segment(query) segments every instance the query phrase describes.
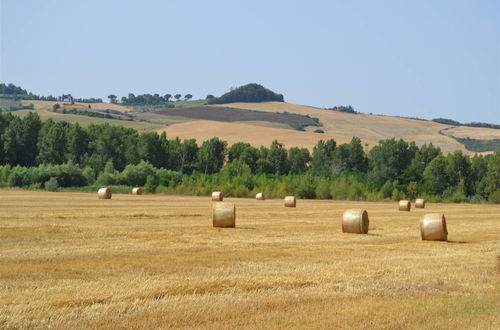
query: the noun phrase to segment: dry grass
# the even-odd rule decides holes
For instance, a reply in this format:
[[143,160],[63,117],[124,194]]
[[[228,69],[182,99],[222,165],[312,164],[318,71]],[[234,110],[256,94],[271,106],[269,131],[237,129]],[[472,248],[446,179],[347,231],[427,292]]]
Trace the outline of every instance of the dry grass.
[[[119,111],[126,112],[130,111],[130,108],[119,104],[105,103],[88,103],[76,102],[72,105],[69,105],[70,108],[75,108],[85,110],[89,110],[88,107],[90,104],[92,110],[106,110],[106,109]],[[56,101],[29,100],[23,100],[22,103],[23,105],[34,104],[35,110],[42,109],[47,109],[52,108],[53,105],[57,103],[61,105],[61,106],[65,104],[70,104],[70,102]]]
[[[262,111],[277,112],[286,112],[308,115],[318,118],[325,126],[320,128],[326,133],[335,136],[335,140],[342,140],[349,139],[353,136],[357,136],[370,145],[379,140],[395,137],[410,141],[415,141],[417,145],[432,142],[435,146],[439,146],[446,153],[456,150],[461,150],[466,153],[473,153],[466,150],[464,145],[450,137],[439,134],[440,130],[451,126],[445,125],[430,121],[424,121],[388,116],[358,114],[356,115],[333,111],[329,111],[317,108],[281,102],[264,102],[262,103],[233,103],[226,105],[231,107],[238,108]],[[470,138],[483,139],[485,135],[491,136],[493,129],[478,128],[474,130],[468,130],[467,133]],[[308,130],[314,131],[318,127],[309,127]],[[447,133],[454,135],[449,130]]]
[[[131,121],[112,119],[93,117],[86,116],[84,115],[68,114],[53,112],[46,109],[37,109],[36,112],[42,120],[46,120],[50,118],[56,121],[66,121],[71,123],[75,123],[77,122],[81,125],[85,127],[91,124],[102,124],[107,123],[111,125],[122,126],[135,129],[140,132],[149,131],[153,131],[158,129],[163,126],[163,125],[146,122],[135,121]],[[20,110],[13,113],[22,117],[26,115],[33,110]]]
[[[310,132],[304,132],[288,129],[257,126],[251,124],[218,122],[214,121],[199,120],[175,124],[158,130],[158,132],[166,131],[169,138],[173,138],[178,137],[182,139],[195,138],[200,144],[204,141],[212,138],[215,136],[227,141],[229,145],[239,142],[247,142],[257,147],[264,146],[269,147],[274,139],[282,143],[288,148],[295,146],[300,147],[305,147],[312,150],[319,140],[324,140],[334,138],[339,143],[349,143],[352,137],[341,137],[329,134],[322,134]],[[368,143],[370,147],[376,143],[373,141],[367,141],[363,140],[362,143]]]
[[482,128],[474,127],[460,126],[456,126],[458,127],[451,128],[445,131],[445,134],[453,136],[460,138],[469,138],[485,140],[500,139],[500,129]]
[[[226,199],[237,206],[237,227],[233,229],[212,229],[210,218],[211,206],[210,197],[195,197],[114,195],[112,200],[98,200],[95,194],[32,192],[1,190],[0,206],[0,328],[129,328],[144,329],[174,327],[181,328],[288,328],[473,329],[498,328],[500,300],[498,254],[500,207],[491,205],[428,204],[427,209],[401,213],[397,209],[397,203],[318,201],[299,200],[296,209],[284,208],[281,200]],[[446,214],[450,242],[425,242],[420,240],[419,219],[423,213],[442,212]],[[342,234],[340,221],[343,209],[362,207],[369,212],[370,230],[368,235]]]

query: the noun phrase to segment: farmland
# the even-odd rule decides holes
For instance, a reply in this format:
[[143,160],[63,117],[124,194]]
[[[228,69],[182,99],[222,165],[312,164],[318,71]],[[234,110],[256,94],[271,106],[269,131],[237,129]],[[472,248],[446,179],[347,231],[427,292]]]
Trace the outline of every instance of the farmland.
[[[269,145],[269,141],[276,139],[288,146],[304,146],[311,150],[318,141],[332,138],[339,142],[350,141],[353,136],[358,136],[369,149],[379,141],[393,137],[415,142],[418,146],[428,142],[439,147],[446,154],[458,150],[468,154],[473,154],[477,151],[486,154],[498,149],[498,140],[500,140],[500,130],[482,127],[451,126],[431,121],[381,115],[345,113],[307,106],[281,102],[231,103],[223,105],[205,106],[206,100],[197,100],[181,102],[171,102],[176,108],[169,109],[161,105],[140,106],[104,103],[69,103],[49,101],[25,100],[22,105],[33,104],[36,111],[43,120],[51,118],[57,121],[66,120],[73,123],[78,122],[83,125],[91,123],[107,123],[134,128],[140,131],[167,131],[169,138],[195,138],[201,142],[216,136],[226,140],[230,143],[239,142],[247,142],[255,146]],[[133,121],[91,117],[69,113],[58,113],[50,110],[55,103],[61,103],[63,108],[98,112],[109,111],[126,113]],[[317,124],[324,134],[311,134],[314,130],[318,129]],[[15,113],[23,115],[34,110],[22,110]],[[226,131],[238,131],[237,135],[231,135]],[[268,138],[256,133],[263,130]],[[306,132],[291,132],[303,128]],[[282,132],[286,128],[290,132]]]
[[[213,229],[210,221],[211,203],[209,197],[188,197],[157,195],[136,196],[115,194],[111,200],[98,200],[95,194],[1,190],[0,212],[0,328],[157,328],[161,327],[236,328],[483,328],[494,328],[500,321],[498,312],[500,298],[498,250],[500,207],[496,205],[456,204],[428,204],[427,208],[398,213],[396,203],[298,200],[296,209],[284,208],[281,200],[226,199],[237,204],[236,229]],[[447,217],[450,242],[425,242],[420,240],[418,220],[422,214],[442,211]],[[340,215],[345,208],[367,208],[370,218],[369,235],[343,234],[340,229]]]
[[156,112],[163,115],[183,117],[200,120],[209,120],[221,122],[244,122],[251,121],[276,122],[285,124],[294,129],[302,129],[309,126],[318,126],[318,121],[300,114],[282,113],[258,111],[226,107],[190,107],[192,108],[176,109],[169,109]]

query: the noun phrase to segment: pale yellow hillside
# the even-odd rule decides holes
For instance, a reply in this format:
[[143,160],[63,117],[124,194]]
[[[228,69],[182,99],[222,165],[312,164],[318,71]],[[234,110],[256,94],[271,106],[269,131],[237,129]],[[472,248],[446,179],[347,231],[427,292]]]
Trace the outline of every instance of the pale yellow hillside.
[[[350,114],[333,111],[330,111],[312,107],[279,102],[264,102],[262,103],[235,103],[227,104],[226,106],[237,108],[273,112],[285,112],[296,113],[318,118],[323,125],[322,129],[328,134],[345,140],[349,140],[354,136],[361,138],[363,142],[376,141],[393,137],[398,138],[402,138],[408,141],[415,141],[417,145],[431,142],[436,146],[438,146],[446,153],[456,150],[460,150],[469,153],[462,144],[450,137],[439,134],[439,131],[452,126],[437,123],[430,121],[425,121],[380,115]],[[317,129],[317,127],[308,127],[309,130]]]
[[[338,144],[350,142],[351,137],[337,135],[308,132],[304,132],[287,129],[266,127],[240,123],[231,123],[201,120],[193,121],[176,124],[158,130],[158,132],[166,131],[169,139],[177,137],[182,139],[195,138],[199,143],[214,137],[218,137],[226,141],[231,145],[237,142],[247,142],[257,147],[262,146],[269,147],[273,140],[277,140],[282,143],[288,148],[295,146],[301,147],[305,147],[311,150],[319,140],[335,139]],[[364,140],[363,144],[367,143],[369,148],[376,144],[376,141],[368,140]]]
[[460,126],[456,127],[450,128],[444,131],[444,134],[454,136],[460,138],[468,138],[485,140],[500,139],[500,129],[483,128],[475,127]]
[[[115,110],[124,112],[128,112],[130,109],[122,105],[109,103],[86,103],[76,102],[70,107],[83,108],[88,109],[89,104],[91,106],[90,110]],[[51,108],[54,104],[59,103],[60,105],[69,104],[71,102],[56,101],[52,101],[30,100],[21,101],[23,105],[32,104],[34,105],[35,109],[40,109]]]

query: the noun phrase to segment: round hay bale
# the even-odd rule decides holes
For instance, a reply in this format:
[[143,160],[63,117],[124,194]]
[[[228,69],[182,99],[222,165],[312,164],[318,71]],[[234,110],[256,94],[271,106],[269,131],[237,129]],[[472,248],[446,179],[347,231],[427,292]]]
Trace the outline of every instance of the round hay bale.
[[142,192],[142,188],[138,187],[136,187],[132,189],[132,194],[135,195],[142,195],[143,191]]
[[224,202],[218,202],[213,204],[212,211],[212,215],[213,227],[235,227],[235,207],[234,203]]
[[438,213],[431,214],[425,214],[420,220],[420,228],[422,240],[439,241],[447,241],[447,233],[448,235],[447,229],[446,222],[444,214]]
[[399,211],[410,211],[411,207],[411,202],[407,200],[401,200],[399,203]]
[[212,195],[212,201],[223,201],[223,196],[222,192],[213,192]]
[[284,200],[284,206],[287,207],[296,207],[296,200],[295,196],[286,196]]
[[112,195],[112,190],[109,188],[105,187],[98,189],[98,198],[101,199],[111,199]]
[[348,209],[344,211],[342,218],[342,230],[344,233],[348,233],[367,234],[369,227],[369,221],[368,214],[366,210],[360,209]]
[[259,192],[261,193],[257,193],[256,196],[256,200],[265,200],[265,197],[263,192]]
[[426,199],[416,199],[415,202],[415,208],[425,208],[426,201],[424,200]]

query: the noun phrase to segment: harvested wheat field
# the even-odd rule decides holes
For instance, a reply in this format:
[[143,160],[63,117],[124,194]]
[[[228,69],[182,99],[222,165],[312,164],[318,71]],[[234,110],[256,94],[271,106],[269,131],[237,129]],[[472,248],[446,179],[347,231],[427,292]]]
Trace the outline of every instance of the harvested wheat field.
[[[224,199],[237,205],[236,228],[212,228],[210,197],[186,197],[153,195],[137,196],[115,194],[111,200],[98,200],[95,194],[34,192],[0,189],[0,328],[127,328],[144,329],[174,327],[179,328],[357,328],[402,329],[415,328],[480,329],[497,328],[500,323],[500,298],[498,254],[500,231],[500,209],[499,205],[429,204],[425,208],[399,213],[396,203],[325,201],[299,201],[296,208],[283,208],[283,200]],[[449,242],[421,241],[419,219],[426,213],[445,213],[449,233]],[[342,234],[341,213],[348,208],[363,208],[369,212],[370,227],[368,235]]]

